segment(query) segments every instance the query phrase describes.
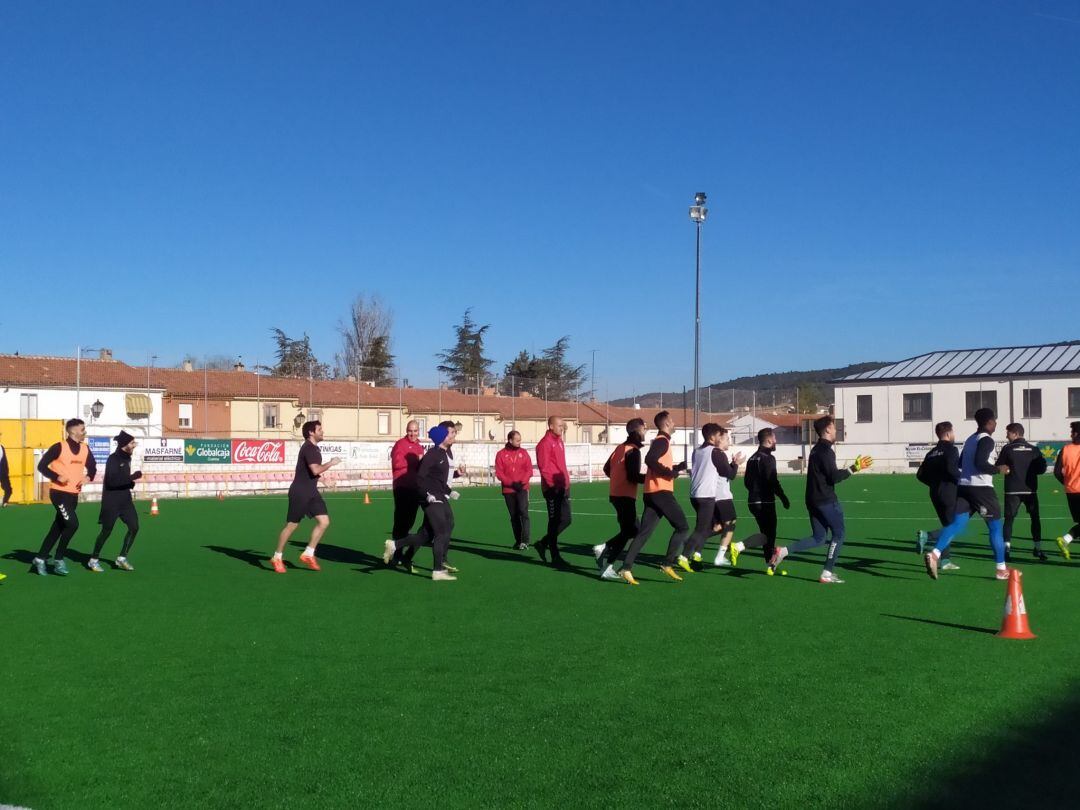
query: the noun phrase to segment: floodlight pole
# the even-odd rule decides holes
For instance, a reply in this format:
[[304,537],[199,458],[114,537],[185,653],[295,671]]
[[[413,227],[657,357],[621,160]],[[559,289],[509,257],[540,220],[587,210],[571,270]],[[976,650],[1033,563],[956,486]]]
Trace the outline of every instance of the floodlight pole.
[[693,396],[694,406],[694,416],[691,428],[691,436],[697,433],[700,408],[699,398],[700,378],[700,333],[701,311],[701,249],[702,227],[709,210],[705,206],[706,196],[705,192],[699,192],[695,195],[694,204],[689,210],[689,216],[695,224],[696,230],[695,293],[695,323],[694,346],[694,392]]

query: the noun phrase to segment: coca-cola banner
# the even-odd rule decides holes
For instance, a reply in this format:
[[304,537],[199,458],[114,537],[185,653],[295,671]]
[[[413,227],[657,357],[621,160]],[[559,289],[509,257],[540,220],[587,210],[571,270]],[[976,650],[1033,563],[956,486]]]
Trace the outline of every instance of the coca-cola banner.
[[232,464],[283,464],[285,460],[285,444],[284,440],[232,439]]

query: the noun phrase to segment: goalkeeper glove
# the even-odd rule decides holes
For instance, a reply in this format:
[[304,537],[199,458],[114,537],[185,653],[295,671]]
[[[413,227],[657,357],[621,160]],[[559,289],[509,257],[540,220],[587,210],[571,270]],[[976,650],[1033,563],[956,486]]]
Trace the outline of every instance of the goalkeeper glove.
[[851,473],[856,473],[865,470],[872,466],[873,462],[873,457],[858,455],[850,467]]

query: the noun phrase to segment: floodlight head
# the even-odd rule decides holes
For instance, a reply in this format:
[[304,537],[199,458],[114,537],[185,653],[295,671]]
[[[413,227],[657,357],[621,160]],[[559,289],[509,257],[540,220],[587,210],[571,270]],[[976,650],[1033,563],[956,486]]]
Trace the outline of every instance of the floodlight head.
[[696,206],[701,206],[705,205],[707,195],[703,192],[697,192],[695,196],[695,202],[694,200]]

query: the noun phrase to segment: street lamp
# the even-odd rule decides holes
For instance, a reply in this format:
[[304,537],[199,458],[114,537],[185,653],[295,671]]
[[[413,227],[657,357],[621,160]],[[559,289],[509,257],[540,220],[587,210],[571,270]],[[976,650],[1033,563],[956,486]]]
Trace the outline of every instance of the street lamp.
[[693,424],[690,431],[691,442],[696,441],[696,434],[699,418],[699,385],[700,363],[701,261],[701,242],[702,228],[709,210],[705,207],[706,195],[703,191],[695,194],[694,203],[689,209],[689,215],[696,227],[696,271],[695,294],[695,326],[694,349],[694,415]]
[[102,414],[104,407],[103,403],[97,398],[94,403],[90,407],[91,411],[92,421],[97,420]]
[[77,346],[77,362],[76,385],[77,389],[76,410],[75,418],[81,418],[81,357],[84,352],[101,351],[101,349],[90,348],[81,346]]

